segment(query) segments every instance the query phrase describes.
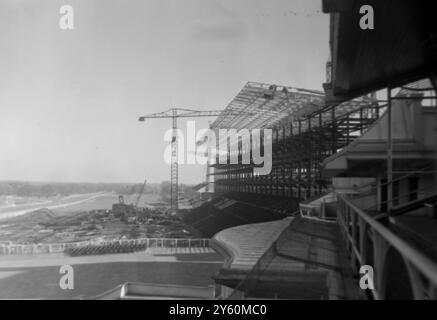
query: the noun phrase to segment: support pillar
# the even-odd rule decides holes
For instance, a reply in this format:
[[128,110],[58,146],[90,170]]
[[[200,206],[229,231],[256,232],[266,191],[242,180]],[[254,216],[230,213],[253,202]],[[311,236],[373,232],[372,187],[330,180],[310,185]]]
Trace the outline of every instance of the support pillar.
[[393,155],[392,146],[392,106],[391,87],[388,87],[387,92],[388,101],[387,108],[387,122],[388,120],[387,131],[387,169],[387,214],[390,215],[392,204],[392,191],[393,169],[393,163],[392,159]]
[[[435,114],[435,119],[434,123],[435,125],[434,129],[435,139],[435,169],[434,167],[435,175],[434,177],[435,181],[435,190],[437,193],[437,102],[435,98],[434,100],[434,108],[436,109]],[[437,71],[435,70],[431,75],[431,81],[435,92],[437,93]]]

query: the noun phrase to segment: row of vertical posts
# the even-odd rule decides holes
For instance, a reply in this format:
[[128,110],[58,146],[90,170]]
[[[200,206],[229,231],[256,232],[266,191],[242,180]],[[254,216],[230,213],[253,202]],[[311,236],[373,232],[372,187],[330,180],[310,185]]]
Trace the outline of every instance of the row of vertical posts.
[[[359,114],[359,122],[358,127],[350,122],[357,120],[348,114],[344,116],[346,127],[346,132],[339,138],[338,133],[339,126],[335,106],[329,110],[321,111],[304,119],[295,119],[289,122],[290,135],[287,140],[285,125],[282,126],[282,143],[280,139],[279,129],[274,130],[275,143],[282,153],[294,152],[292,162],[286,163],[275,162],[269,177],[255,176],[249,172],[245,175],[241,174],[247,168],[241,167],[236,169],[231,172],[224,169],[222,177],[218,176],[218,190],[233,192],[253,193],[271,195],[280,195],[301,198],[309,198],[317,193],[323,193],[323,181],[320,166],[323,157],[335,154],[340,147],[351,142],[351,131],[356,129],[362,134],[369,123],[363,114],[363,106],[356,110]],[[322,116],[323,112],[330,112],[331,119],[327,138],[324,134],[325,130],[320,130],[319,137],[310,135],[317,133],[312,125],[318,121],[318,127],[321,129],[323,125]],[[310,138],[302,137],[304,126],[307,130],[305,135]],[[298,146],[293,150],[292,145]],[[293,127],[293,121],[297,124]]]
[[151,246],[163,248],[180,247],[186,247],[190,248],[192,247],[209,248],[209,239],[203,238],[198,239],[170,238],[144,238],[142,239],[118,240],[110,241],[106,241],[103,243],[96,242],[78,243],[67,243],[45,244],[33,244],[29,245],[19,244],[4,244],[0,245],[0,255],[42,254],[47,253],[62,253],[66,248],[73,247],[78,247],[88,245],[95,245],[104,244],[106,245],[118,242],[119,244],[128,243],[137,244],[142,242],[146,243],[147,247],[151,247]]
[[401,289],[406,291],[411,290],[411,294],[414,299],[437,299],[437,266],[435,262],[404,240],[393,233],[386,227],[350,203],[344,195],[339,195],[338,200],[338,218],[345,241],[352,267],[356,273],[360,266],[366,264],[374,266],[374,281],[375,289],[370,291],[375,299],[382,299],[389,298],[393,292],[387,292],[388,277],[393,272],[400,269],[391,269],[387,267],[391,265],[389,251],[396,251],[402,258],[402,262],[406,264],[407,277],[403,280],[409,282],[411,289],[408,289],[408,284],[403,285]]

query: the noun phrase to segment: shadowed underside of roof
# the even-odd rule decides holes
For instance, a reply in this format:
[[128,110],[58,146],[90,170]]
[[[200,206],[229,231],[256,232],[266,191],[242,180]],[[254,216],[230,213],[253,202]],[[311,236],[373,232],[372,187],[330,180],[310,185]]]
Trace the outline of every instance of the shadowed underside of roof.
[[295,118],[303,117],[308,114],[324,107],[324,93],[320,91],[302,89],[252,82],[248,82],[216,120],[212,125],[212,129],[228,128],[239,129],[255,129],[271,128],[282,120],[291,116]]
[[[437,70],[437,22],[433,7],[434,1],[406,0],[401,1],[395,0],[323,0],[323,12],[331,14],[330,35],[332,62],[332,80],[326,87],[329,96],[329,100],[344,101],[363,94],[390,86],[395,87],[424,77]],[[362,15],[359,8],[364,5],[369,5],[373,8],[374,16],[374,30],[362,29],[358,26]]]
[[[324,111],[333,106],[325,104],[325,96],[324,92],[320,91],[268,84],[252,82],[248,82],[210,127],[213,129],[262,129],[279,127],[283,127],[287,124],[291,124],[293,129],[293,134],[297,133],[298,123],[301,120],[307,120],[311,118],[311,126],[315,127],[326,121],[331,121],[331,114],[326,112],[321,113],[322,109]],[[351,112],[369,104],[372,100],[367,97],[361,97],[361,98],[348,101],[336,106],[335,112],[337,116]],[[320,114],[320,118],[313,115]]]

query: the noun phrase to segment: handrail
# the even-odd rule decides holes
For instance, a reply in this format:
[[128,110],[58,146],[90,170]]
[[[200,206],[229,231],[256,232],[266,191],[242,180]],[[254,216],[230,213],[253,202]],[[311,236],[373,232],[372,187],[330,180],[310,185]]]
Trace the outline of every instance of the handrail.
[[395,207],[391,209],[390,215],[393,216],[398,216],[417,208],[424,207],[426,203],[435,203],[437,200],[437,196],[436,192],[433,192],[433,193],[429,195],[401,205]]
[[338,194],[338,199],[346,204],[356,214],[362,219],[405,258],[425,276],[426,276],[433,285],[437,287],[437,264],[405,241],[399,237],[379,222],[375,220],[347,199],[342,194]]
[[[399,195],[389,200],[381,201],[371,206],[364,209],[365,210],[369,210],[373,209],[379,205],[395,202],[397,200],[399,200],[410,196],[411,195],[416,194],[418,195],[417,199],[413,200],[409,200],[409,202],[419,200],[427,196],[431,195],[435,193],[435,188],[433,185],[432,187],[426,186],[427,187],[420,188],[412,191],[399,193]],[[395,205],[397,206],[402,206],[408,204],[406,203],[402,203],[400,204]],[[360,199],[358,198],[354,198],[354,200],[356,199]],[[421,197],[418,196],[420,195]]]
[[[416,189],[416,190],[409,192],[400,193],[397,197],[392,197],[392,199],[378,202],[370,206],[363,209],[361,210],[373,210],[377,208],[379,206],[390,203],[393,203],[398,200],[406,197],[416,193],[422,196],[417,199],[411,201],[421,200],[421,199],[429,196],[435,194],[435,187],[433,184],[431,187],[429,186],[424,187]],[[353,197],[354,200],[361,199],[362,197],[363,196]],[[405,203],[401,204],[397,204],[396,207],[403,206],[407,204],[408,203]],[[365,196],[375,195],[374,194],[374,193],[366,193]]]
[[[431,171],[427,172],[426,170],[434,167],[434,164],[433,164],[421,168],[416,171],[424,171],[419,174],[415,172],[408,173],[399,177],[383,183],[380,183],[380,187],[383,186],[388,185],[391,183],[404,180],[405,179],[413,176],[429,174],[435,173],[435,171]],[[377,190],[377,188],[375,185],[374,187],[375,181],[367,183],[366,183],[356,188],[356,190],[360,190],[366,187],[371,187],[371,190]]]

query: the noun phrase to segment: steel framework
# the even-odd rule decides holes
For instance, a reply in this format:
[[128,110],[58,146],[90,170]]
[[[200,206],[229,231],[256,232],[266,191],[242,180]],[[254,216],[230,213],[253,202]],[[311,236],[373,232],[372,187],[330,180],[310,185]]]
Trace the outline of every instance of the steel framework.
[[[267,175],[255,175],[253,171],[255,166],[251,164],[219,164],[218,157],[215,163],[210,165],[213,169],[215,192],[236,196],[241,193],[250,193],[292,197],[299,199],[307,199],[326,192],[329,182],[321,176],[321,165],[323,160],[347,145],[364,132],[379,116],[382,108],[374,98],[367,96],[340,104],[332,105],[325,105],[324,92],[249,82],[240,92],[211,126],[215,131],[222,128],[247,129],[273,129],[273,161],[271,173]],[[240,144],[238,150],[239,160],[243,156]],[[253,112],[252,117],[242,113]],[[241,115],[229,116],[241,111]]]

